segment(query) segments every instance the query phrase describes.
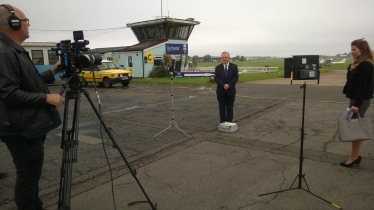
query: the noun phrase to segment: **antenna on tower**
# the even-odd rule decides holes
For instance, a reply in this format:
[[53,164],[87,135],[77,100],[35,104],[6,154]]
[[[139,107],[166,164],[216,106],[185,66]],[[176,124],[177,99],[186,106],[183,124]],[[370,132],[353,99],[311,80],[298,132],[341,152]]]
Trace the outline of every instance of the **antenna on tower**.
[[161,1],[161,19],[163,17],[162,6],[162,0]]

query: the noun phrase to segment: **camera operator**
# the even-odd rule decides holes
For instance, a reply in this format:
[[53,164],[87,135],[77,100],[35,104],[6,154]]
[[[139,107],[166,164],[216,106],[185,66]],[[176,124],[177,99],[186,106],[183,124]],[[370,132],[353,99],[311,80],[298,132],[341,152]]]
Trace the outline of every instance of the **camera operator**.
[[14,198],[18,209],[36,210],[41,210],[43,204],[39,197],[38,183],[41,177],[43,163],[44,149],[43,145],[48,132],[61,124],[61,120],[57,110],[63,103],[64,99],[58,94],[50,94],[44,82],[54,81],[55,70],[60,63],[59,61],[52,68],[41,73],[38,72],[24,48],[20,46],[29,36],[29,20],[21,10],[8,4],[0,5],[0,117],[0,138],[7,146],[12,156],[16,171],[15,193]]

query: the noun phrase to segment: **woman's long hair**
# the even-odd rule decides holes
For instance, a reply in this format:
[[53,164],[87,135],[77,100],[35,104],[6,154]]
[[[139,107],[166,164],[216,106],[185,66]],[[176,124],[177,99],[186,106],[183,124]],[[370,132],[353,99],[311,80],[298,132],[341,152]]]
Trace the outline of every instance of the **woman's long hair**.
[[351,42],[351,46],[355,46],[361,51],[361,55],[357,58],[357,60],[352,59],[352,64],[351,62],[350,70],[355,68],[363,61],[369,61],[374,64],[374,58],[373,53],[367,41],[363,38],[362,39],[358,39]]
[[356,46],[361,52],[360,58],[359,56],[357,59],[357,60],[352,59],[352,61],[351,65],[349,69],[351,70],[355,68],[363,61],[369,61],[374,64],[374,60],[373,51],[371,51],[369,44],[364,38],[360,39],[357,39],[351,42],[351,46]]

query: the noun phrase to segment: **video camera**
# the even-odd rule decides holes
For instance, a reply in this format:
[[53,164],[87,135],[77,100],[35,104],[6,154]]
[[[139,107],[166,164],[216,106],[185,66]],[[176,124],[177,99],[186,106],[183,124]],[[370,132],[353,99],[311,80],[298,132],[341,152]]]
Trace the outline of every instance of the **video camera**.
[[56,51],[56,55],[61,59],[61,65],[59,65],[56,71],[60,72],[64,72],[61,78],[66,78],[81,72],[82,68],[88,68],[90,64],[97,65],[101,64],[102,59],[100,55],[86,54],[82,54],[82,52],[88,52],[89,48],[87,48],[89,41],[84,39],[83,31],[73,31],[74,42],[72,44],[71,40],[63,40],[58,43],[55,48],[50,49],[53,51]]

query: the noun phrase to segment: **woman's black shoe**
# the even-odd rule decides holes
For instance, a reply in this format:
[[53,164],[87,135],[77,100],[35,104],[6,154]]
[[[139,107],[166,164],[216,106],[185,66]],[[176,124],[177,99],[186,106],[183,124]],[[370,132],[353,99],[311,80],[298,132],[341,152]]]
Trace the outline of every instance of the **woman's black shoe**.
[[352,162],[348,164],[344,163],[346,162],[341,162],[340,165],[346,167],[350,167],[356,164],[356,166],[357,168],[360,164],[362,158],[361,157],[360,155],[357,159]]

